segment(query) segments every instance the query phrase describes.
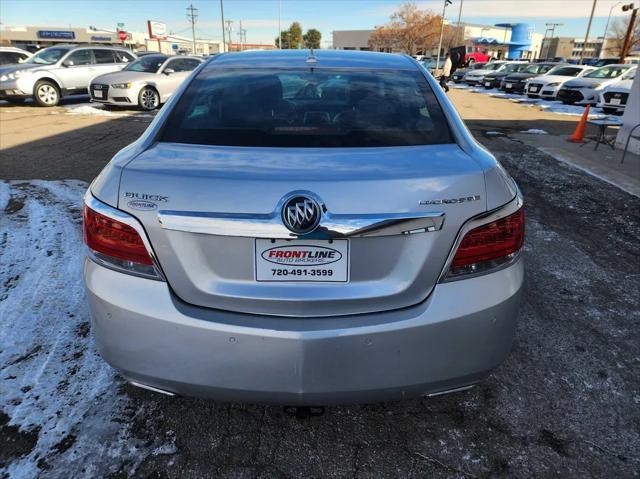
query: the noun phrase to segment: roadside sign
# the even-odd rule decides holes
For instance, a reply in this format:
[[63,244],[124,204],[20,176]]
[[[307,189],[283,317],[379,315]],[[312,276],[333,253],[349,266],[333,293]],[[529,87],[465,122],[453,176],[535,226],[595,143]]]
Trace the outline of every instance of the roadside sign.
[[179,45],[174,43],[175,44],[171,44],[173,45],[171,46],[173,50],[177,50],[179,49]]
[[128,36],[127,32],[123,30],[120,30],[118,33],[118,38],[122,41],[123,41],[127,40]]
[[120,22],[118,24],[117,22],[117,26],[118,28],[122,28],[126,25],[124,23]]

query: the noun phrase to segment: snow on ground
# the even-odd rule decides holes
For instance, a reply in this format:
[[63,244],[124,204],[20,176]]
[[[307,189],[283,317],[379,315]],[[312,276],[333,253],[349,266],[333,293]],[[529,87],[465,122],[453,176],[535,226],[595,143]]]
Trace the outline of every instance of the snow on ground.
[[138,118],[153,118],[156,113],[154,112],[148,112],[142,113],[134,109],[120,110],[107,110],[104,105],[97,103],[80,103],[76,104],[64,105],[65,113],[71,115],[88,115],[97,116],[120,117],[134,116]]
[[549,133],[544,130],[540,129],[527,129],[529,130],[525,130],[521,131],[521,133],[537,135],[546,135]]
[[[566,105],[558,101],[547,101],[540,104],[541,110],[562,115],[577,116],[581,116],[585,110],[585,106],[575,105]],[[602,113],[600,109],[592,107],[590,110],[589,118],[604,118],[606,115]]]
[[38,477],[61,478],[101,477],[127,463],[133,471],[143,458],[158,450],[171,451],[174,445],[155,440],[145,444],[133,437],[128,423],[148,406],[132,412],[130,401],[122,390],[123,380],[98,356],[91,338],[89,318],[82,281],[83,246],[81,228],[82,195],[88,185],[78,180],[61,181],[0,182],[0,326],[0,431],[9,436],[10,444],[29,444],[26,448],[4,463],[0,462],[0,476],[17,479]]

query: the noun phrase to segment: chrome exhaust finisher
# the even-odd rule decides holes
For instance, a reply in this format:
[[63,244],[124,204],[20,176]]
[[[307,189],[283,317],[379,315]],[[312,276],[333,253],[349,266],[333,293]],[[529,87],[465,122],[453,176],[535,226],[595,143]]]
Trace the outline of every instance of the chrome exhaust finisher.
[[151,386],[147,385],[134,381],[129,381],[130,384],[134,386],[139,388],[144,389],[169,396],[176,396],[176,394],[172,392]]
[[435,397],[448,394],[466,391],[471,389],[477,386],[477,384],[472,384],[470,385],[464,386],[456,388],[446,390],[433,393],[429,393],[425,395],[422,396],[424,397]]

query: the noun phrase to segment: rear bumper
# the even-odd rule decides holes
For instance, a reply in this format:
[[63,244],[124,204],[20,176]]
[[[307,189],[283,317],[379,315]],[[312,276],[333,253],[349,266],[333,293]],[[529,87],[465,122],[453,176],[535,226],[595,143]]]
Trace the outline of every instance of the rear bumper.
[[177,300],[165,283],[118,273],[86,260],[84,274],[97,346],[102,357],[131,381],[178,394],[211,397],[219,400],[294,405],[321,405],[395,400],[452,389],[479,382],[504,360],[510,348],[515,328],[523,281],[523,262],[520,258],[514,265],[488,275],[437,285],[427,300],[417,306],[389,312],[344,317],[300,319],[238,314],[190,306]]

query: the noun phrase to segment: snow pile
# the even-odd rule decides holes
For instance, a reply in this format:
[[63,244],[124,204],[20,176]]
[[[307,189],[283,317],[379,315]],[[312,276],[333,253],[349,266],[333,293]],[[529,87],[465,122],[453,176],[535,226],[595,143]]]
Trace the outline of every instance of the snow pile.
[[[585,106],[575,105],[566,105],[561,102],[549,102],[541,103],[540,106],[541,110],[562,115],[575,116],[581,116],[585,110]],[[599,109],[592,107],[590,110],[589,118],[597,119],[606,117]]]
[[[28,453],[0,467],[0,477],[16,478],[39,477],[104,477],[126,463],[134,468],[148,455],[163,446],[164,441],[147,445],[134,438],[127,423],[147,408],[133,409],[129,398],[119,390],[123,382],[98,355],[91,339],[89,318],[82,280],[83,247],[81,230],[82,196],[87,186],[84,182],[71,180],[58,182],[0,182],[0,329],[2,336],[0,351],[0,411],[9,417],[9,426],[19,426],[19,434],[28,434],[34,441]],[[162,450],[171,451],[171,443]]]
[[495,136],[504,135],[504,133],[497,131],[486,131],[485,134],[491,136]]
[[118,117],[119,116],[127,116],[131,113],[121,112],[109,111],[105,109],[103,105],[92,103],[82,103],[76,104],[64,105],[67,114],[76,115],[86,115]]
[[545,135],[549,134],[544,130],[540,129],[527,129],[529,130],[525,130],[521,131],[521,133],[537,135]]

